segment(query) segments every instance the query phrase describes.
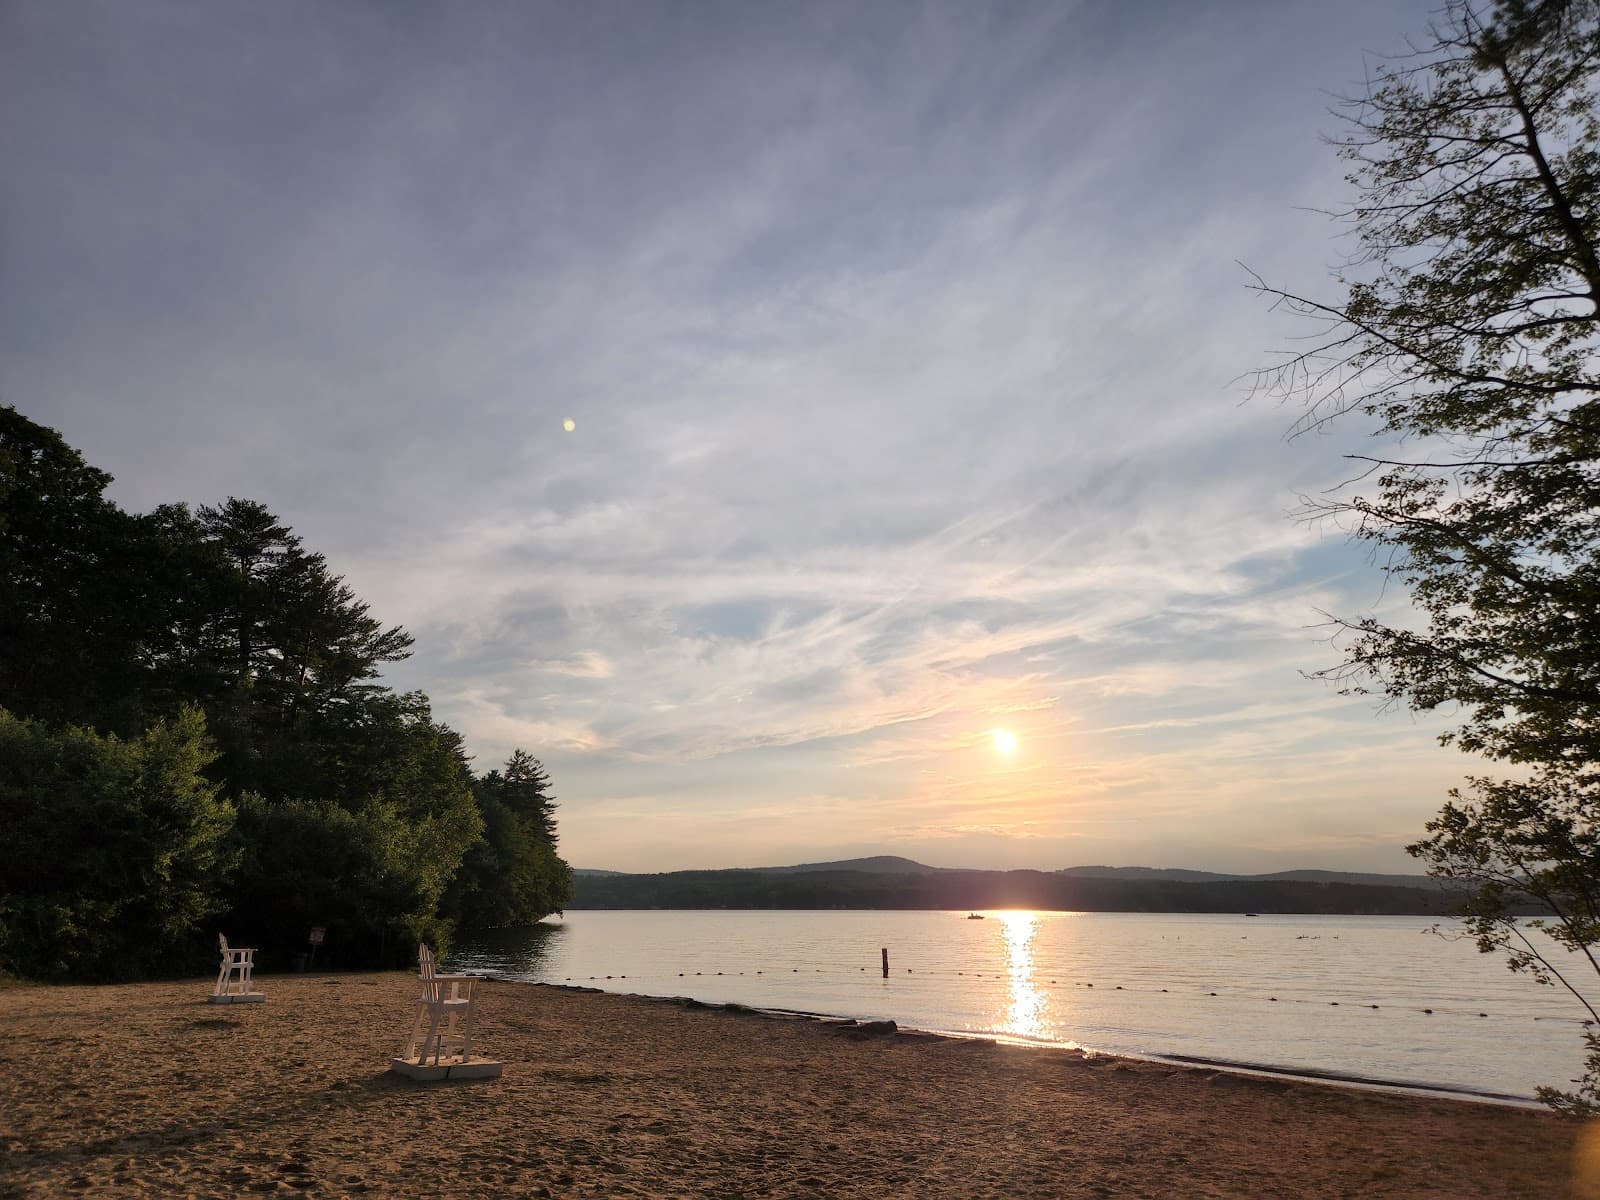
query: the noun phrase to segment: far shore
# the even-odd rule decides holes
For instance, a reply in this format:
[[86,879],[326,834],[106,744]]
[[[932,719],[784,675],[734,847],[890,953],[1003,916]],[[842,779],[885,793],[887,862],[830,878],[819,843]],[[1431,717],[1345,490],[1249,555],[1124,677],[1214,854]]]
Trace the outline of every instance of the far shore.
[[1600,1142],[1586,1127],[1545,1112],[910,1032],[873,1032],[858,1026],[666,1000],[499,981],[480,984],[478,1049],[505,1063],[500,1079],[423,1086],[386,1073],[410,1017],[414,977],[389,973],[262,976],[263,1005],[207,1006],[208,980],[87,987],[0,987],[0,1198],[232,1196],[286,1192],[309,1196],[878,1197],[1600,1197]]

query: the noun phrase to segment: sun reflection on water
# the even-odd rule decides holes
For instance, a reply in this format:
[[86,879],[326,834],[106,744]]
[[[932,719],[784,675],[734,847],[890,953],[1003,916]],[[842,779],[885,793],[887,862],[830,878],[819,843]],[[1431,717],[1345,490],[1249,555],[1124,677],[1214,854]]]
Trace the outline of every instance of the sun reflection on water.
[[1047,997],[1033,985],[1034,970],[1032,947],[1038,919],[1036,913],[1025,911],[999,913],[1003,925],[1010,997],[1010,1005],[1001,1031],[1023,1037],[1041,1037],[1044,1032],[1043,1012]]

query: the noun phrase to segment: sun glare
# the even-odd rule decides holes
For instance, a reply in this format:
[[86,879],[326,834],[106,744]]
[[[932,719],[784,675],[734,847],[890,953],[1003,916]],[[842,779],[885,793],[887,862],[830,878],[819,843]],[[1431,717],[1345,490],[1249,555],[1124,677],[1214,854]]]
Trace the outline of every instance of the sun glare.
[[1015,750],[1017,744],[1017,740],[1014,734],[1007,730],[1001,729],[996,729],[991,732],[994,749],[1003,754],[1009,754]]
[[1029,910],[1001,913],[1010,996],[1010,1008],[1003,1016],[1005,1030],[1018,1036],[1037,1038],[1044,1034],[1043,1014],[1047,997],[1035,986],[1032,947],[1038,916]]

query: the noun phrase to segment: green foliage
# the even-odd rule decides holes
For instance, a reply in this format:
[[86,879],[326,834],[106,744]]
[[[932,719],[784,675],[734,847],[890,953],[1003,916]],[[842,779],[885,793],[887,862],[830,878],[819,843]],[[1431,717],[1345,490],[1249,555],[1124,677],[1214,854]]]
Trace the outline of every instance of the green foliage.
[[123,513],[102,496],[112,477],[91,467],[53,431],[34,424],[9,407],[0,407],[0,702],[18,712],[57,722],[90,723],[127,732],[143,727],[137,720],[130,721],[126,699],[143,670],[141,633],[157,621],[141,577],[150,531],[145,522]]
[[573,897],[573,878],[569,866],[556,855],[555,803],[549,791],[549,778],[538,760],[519,749],[506,761],[504,773],[493,771],[474,784],[474,795],[484,823],[484,838],[469,851],[447,897],[446,910],[466,928],[483,929],[533,924],[552,911],[562,910]]
[[[1307,401],[1306,428],[1354,412],[1372,419],[1378,437],[1408,449],[1359,457],[1364,473],[1340,497],[1309,506],[1380,548],[1385,568],[1410,591],[1421,622],[1392,627],[1372,617],[1332,621],[1347,634],[1343,662],[1322,676],[1419,710],[1444,709],[1461,717],[1443,741],[1509,766],[1510,779],[1473,778],[1410,849],[1439,874],[1480,887],[1470,918],[1482,949],[1507,951],[1510,965],[1549,983],[1569,982],[1561,967],[1591,970],[1600,933],[1596,811],[1600,781],[1600,464],[1600,6],[1592,0],[1504,0],[1492,8],[1451,0],[1423,50],[1373,71],[1369,94],[1350,105],[1350,134],[1340,142],[1358,197],[1348,216],[1360,248],[1339,277],[1347,296],[1334,306],[1263,288],[1293,309],[1327,321],[1327,340],[1266,375],[1266,383]],[[1543,905],[1567,961],[1560,964],[1510,911],[1531,896]],[[1590,1105],[1597,1079],[1591,1073],[1572,1105]]]
[[[1452,799],[1427,826],[1428,836],[1409,849],[1428,862],[1431,874],[1461,881],[1474,889],[1463,911],[1480,952],[1503,952],[1510,970],[1525,973],[1541,985],[1564,987],[1595,1021],[1600,1016],[1573,977],[1574,970],[1600,974],[1594,950],[1600,943],[1600,797],[1591,781],[1558,765],[1540,770],[1523,780],[1469,779],[1469,791],[1452,790]],[[1562,1109],[1589,1104],[1600,1085],[1600,1076],[1586,1075],[1577,1096],[1541,1088],[1543,1097]],[[1515,913],[1532,905],[1547,916],[1521,920]],[[1565,961],[1557,961],[1550,944],[1567,952]]]
[[1579,1085],[1576,1092],[1565,1092],[1556,1088],[1544,1086],[1536,1088],[1536,1098],[1558,1112],[1577,1119],[1590,1119],[1600,1110],[1600,1035],[1588,1031],[1583,1035],[1586,1051],[1583,1073],[1573,1082]]
[[[215,861],[204,904],[194,895],[182,854],[164,872],[104,875],[122,891],[106,890],[92,874],[67,872],[58,886],[3,887],[1,952],[16,970],[55,975],[127,970],[92,940],[115,921],[139,932],[142,969],[174,969],[207,916],[237,940],[259,946],[266,969],[288,967],[312,924],[328,929],[323,960],[348,965],[408,962],[419,938],[443,948],[457,914],[530,922],[561,906],[570,891],[570,873],[555,854],[554,816],[542,767],[521,751],[488,789],[496,798],[483,808],[459,735],[433,720],[426,695],[396,694],[377,681],[382,665],[406,658],[413,639],[402,628],[384,627],[327,564],[261,504],[232,497],[216,507],[163,506],[144,516],[126,515],[103,497],[111,477],[89,466],[54,432],[0,407],[0,706],[53,727],[66,721],[132,740],[106,743],[107,763],[177,729],[209,730],[212,748],[195,760],[195,779],[241,808],[228,859]],[[82,771],[72,805],[47,802],[48,788],[19,784],[13,798],[31,835],[51,839],[53,862],[91,861],[102,852],[92,806],[129,807],[124,768]],[[475,849],[469,883],[445,899],[469,849]],[[34,736],[91,739],[87,729],[50,734],[40,725]],[[135,853],[114,864],[134,870]]]
[[230,861],[224,842],[234,823],[234,811],[202,773],[209,760],[203,717],[192,709],[128,741],[77,727],[51,729],[0,710],[0,823],[7,831],[10,850],[0,884],[0,964],[8,971],[32,977],[128,978],[168,968],[193,948],[192,934],[201,922],[223,908],[221,889]]
[[441,901],[468,848],[479,840],[483,828],[455,734],[431,723],[425,702],[415,696],[383,697],[368,708],[369,725],[343,746],[350,760],[338,761],[340,745],[320,745],[331,767],[321,785],[287,796],[259,797],[240,808],[241,859],[229,924],[255,940],[267,965],[286,966],[305,945],[310,925],[327,928],[327,954],[344,965],[400,965],[414,957],[416,941],[427,940],[442,953],[448,942],[451,923],[440,914]]
[[445,947],[451,925],[437,915],[438,902],[462,851],[455,843],[476,824],[431,820],[420,826],[406,818],[394,804],[374,799],[353,811],[325,802],[290,800],[273,804],[253,797],[240,808],[239,842],[244,851],[237,877],[232,922],[241,937],[261,946],[260,958],[270,967],[284,970],[296,952],[305,951],[310,926],[325,926],[328,945],[345,964],[400,966],[413,961],[418,940]]

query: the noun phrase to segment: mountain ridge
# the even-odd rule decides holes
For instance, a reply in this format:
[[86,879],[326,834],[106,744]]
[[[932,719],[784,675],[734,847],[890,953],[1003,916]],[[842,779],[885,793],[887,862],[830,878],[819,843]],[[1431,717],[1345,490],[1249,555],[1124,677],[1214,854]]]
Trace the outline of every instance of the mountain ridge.
[[[1161,868],[1134,866],[1081,865],[1040,872],[1068,877],[1177,883],[1276,882],[1335,884],[1444,890],[1451,887],[1451,881],[1420,875],[1338,871],[1305,868],[1255,874],[1206,871],[1186,868]],[[574,867],[574,876],[603,877],[633,877],[731,872],[781,875],[850,872],[872,875],[905,875],[959,873],[986,873],[1005,874],[1015,870],[1038,871],[1034,868],[993,868],[937,867],[899,856],[881,855],[833,861],[779,866],[696,868],[665,872],[632,872]]]

